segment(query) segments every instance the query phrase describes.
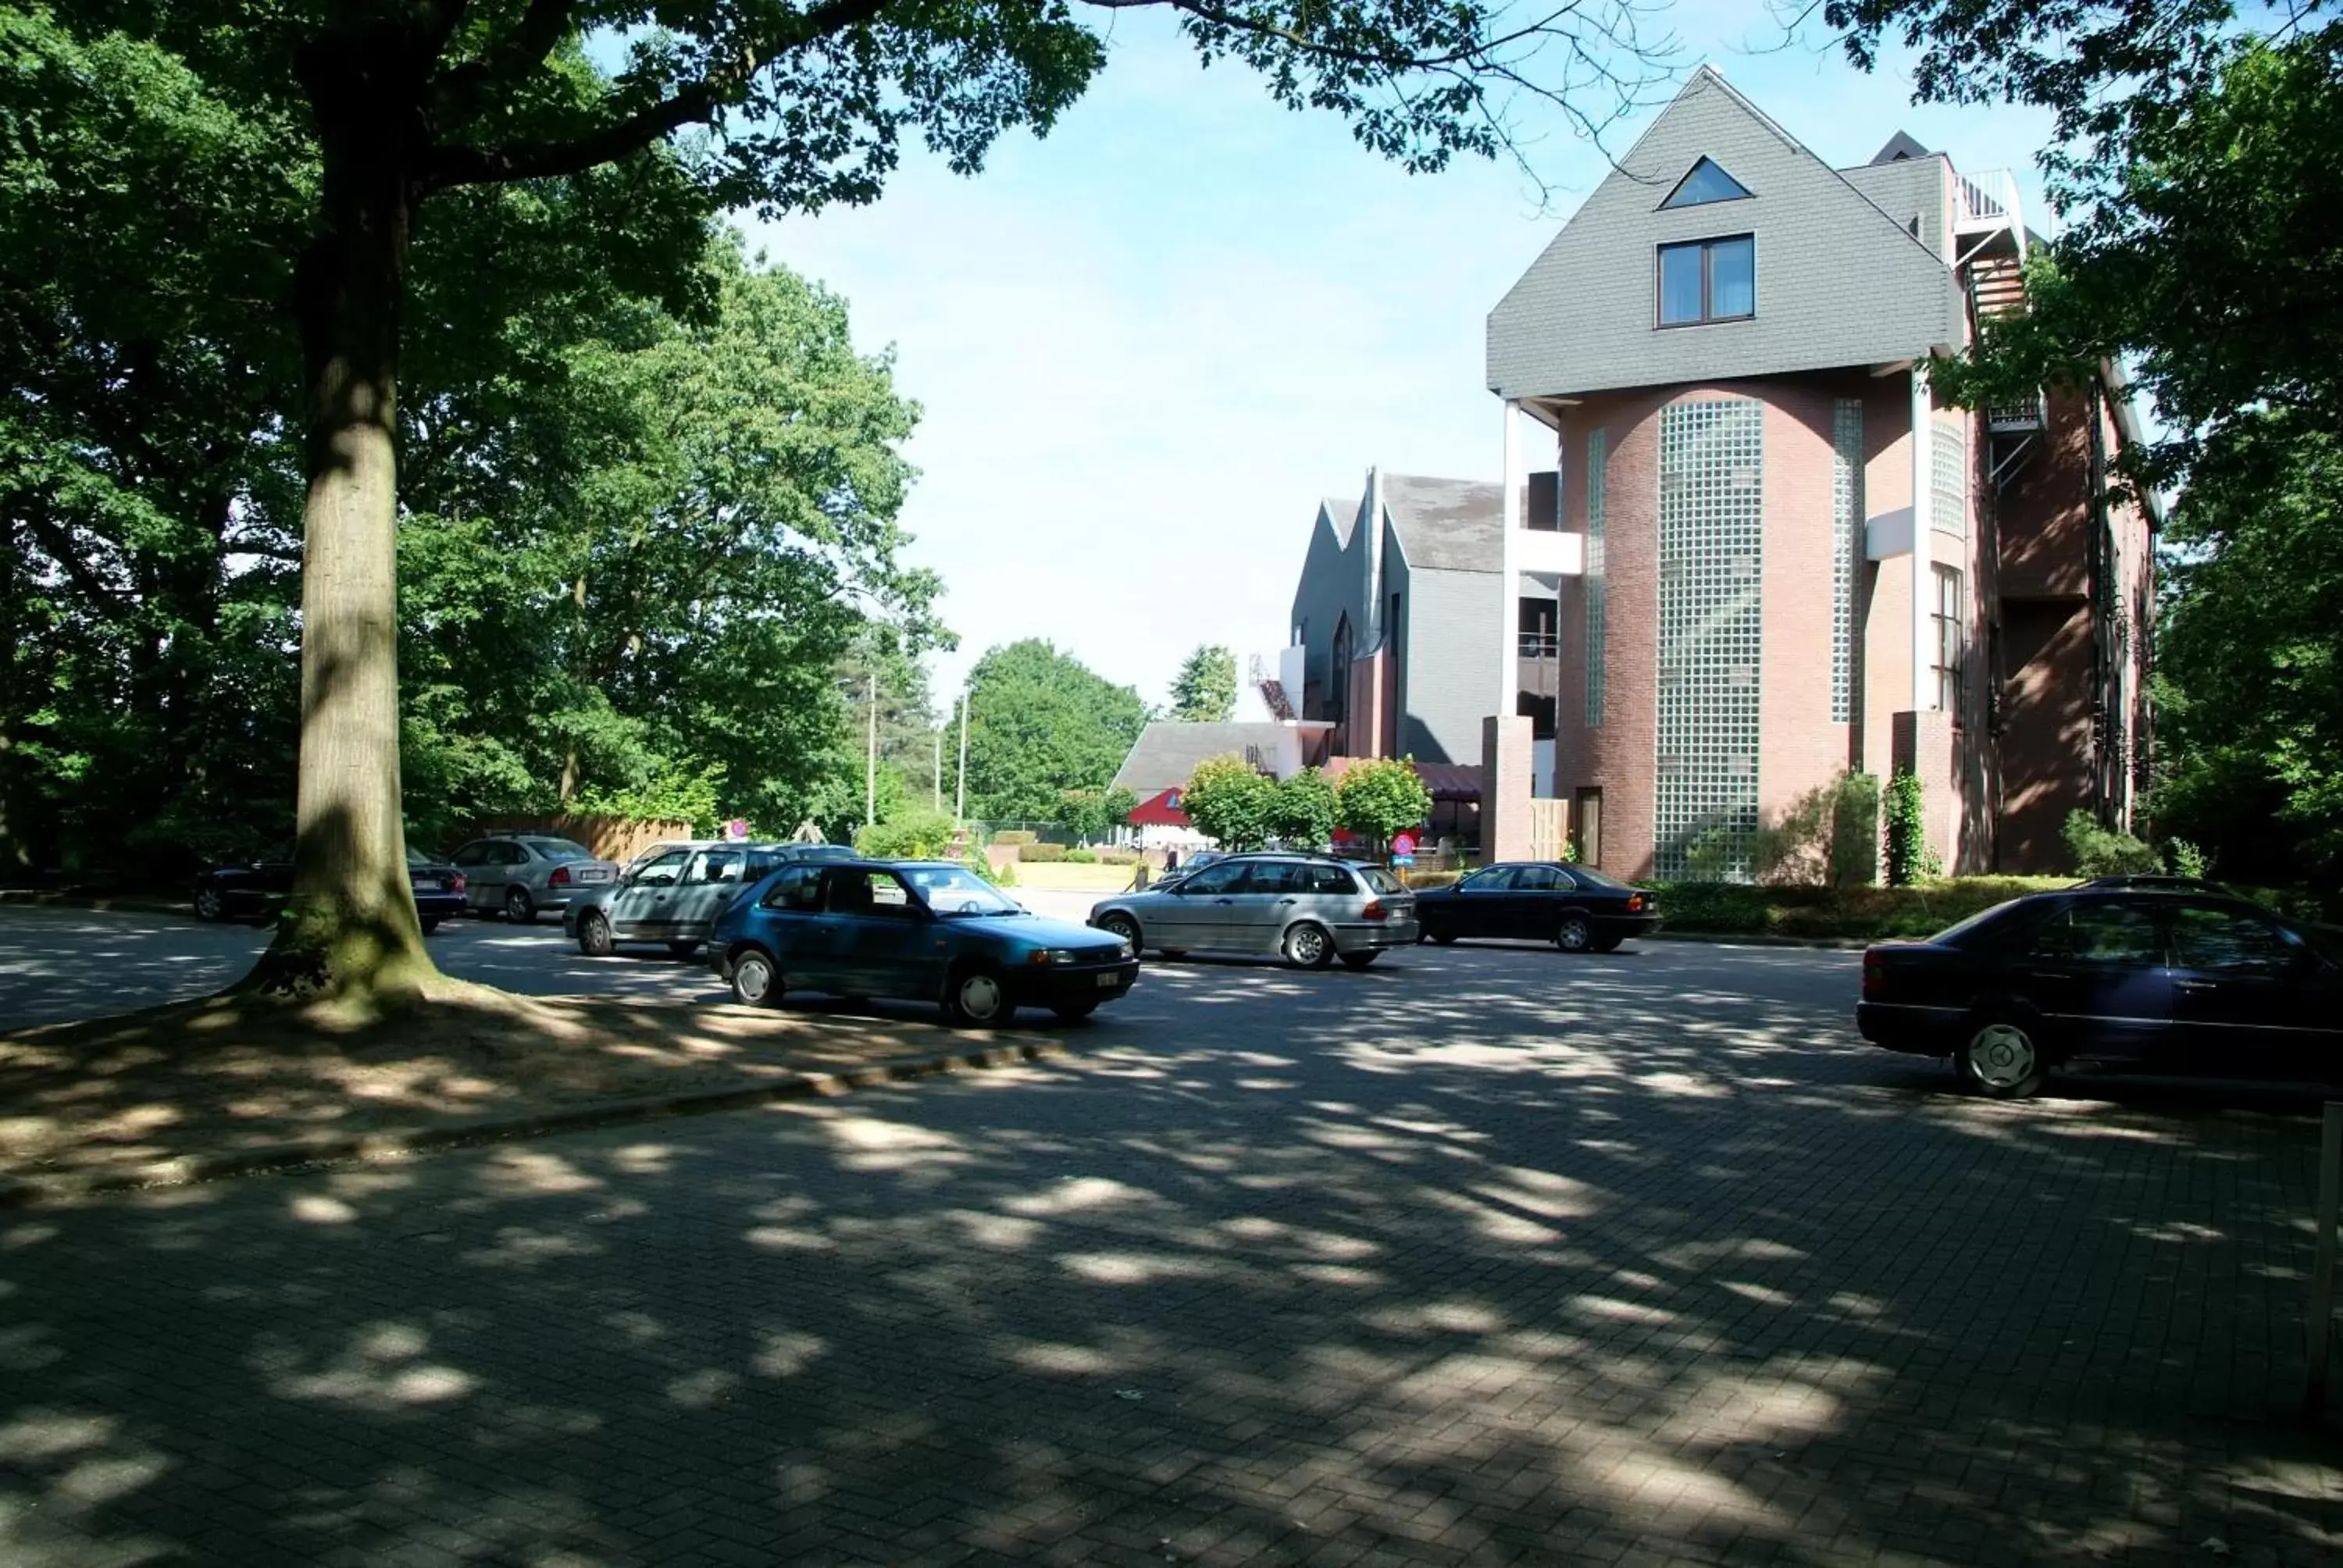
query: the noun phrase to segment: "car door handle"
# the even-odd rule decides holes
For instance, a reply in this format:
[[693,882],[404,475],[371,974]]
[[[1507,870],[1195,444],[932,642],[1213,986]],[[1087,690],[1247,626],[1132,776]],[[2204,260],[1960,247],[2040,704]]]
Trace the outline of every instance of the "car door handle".
[[2217,982],[2182,979],[2176,979],[2173,983],[2179,990],[2195,992],[2217,990]]
[[1296,898],[1289,896],[1279,899],[1278,903],[1282,905],[1290,905],[1298,902]]
[[1223,897],[1214,900],[1217,904],[1226,905],[1233,903],[1233,898],[1230,897]]
[[2064,972],[2037,970],[2030,972],[2030,978],[2036,980],[2057,981],[2070,980],[2074,978],[2071,974]]

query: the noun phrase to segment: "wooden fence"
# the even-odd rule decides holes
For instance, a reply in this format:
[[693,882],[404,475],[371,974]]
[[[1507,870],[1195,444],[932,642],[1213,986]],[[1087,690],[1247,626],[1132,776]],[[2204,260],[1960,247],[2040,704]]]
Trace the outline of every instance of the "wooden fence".
[[624,865],[638,853],[658,842],[693,839],[692,824],[682,821],[643,821],[611,816],[562,814],[545,816],[507,816],[491,818],[474,824],[469,837],[521,834],[540,834],[571,839],[599,858]]
[[1569,802],[1563,799],[1531,799],[1530,859],[1556,860],[1564,859],[1568,839],[1568,820]]

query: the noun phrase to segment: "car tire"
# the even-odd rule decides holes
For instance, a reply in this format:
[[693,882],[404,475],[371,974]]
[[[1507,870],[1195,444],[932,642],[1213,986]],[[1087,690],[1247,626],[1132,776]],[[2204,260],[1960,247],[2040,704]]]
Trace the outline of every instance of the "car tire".
[[608,919],[598,911],[589,910],[579,916],[577,930],[577,940],[579,952],[586,957],[598,959],[611,956],[615,948],[614,935]]
[[532,898],[526,889],[516,886],[508,889],[504,900],[504,909],[507,921],[518,925],[535,924],[537,913]]
[[1135,956],[1141,950],[1141,931],[1135,920],[1130,915],[1117,911],[1105,916],[1100,922],[1099,929],[1130,944],[1132,952]]
[[427,936],[434,932],[440,922],[440,917],[430,916],[419,918],[419,923],[422,933]]
[[219,922],[226,920],[226,911],[224,897],[216,887],[206,884],[196,890],[193,901],[194,913],[199,920],[208,922]]
[[1094,1012],[1099,1004],[1094,1000],[1052,1004],[1051,1012],[1061,1021],[1071,1023],[1085,1020]]
[[1014,1011],[1005,981],[999,970],[989,965],[972,964],[956,969],[948,980],[944,1008],[949,1022],[959,1028],[989,1028],[1007,1023]]
[[1557,949],[1571,953],[1587,952],[1593,949],[1594,938],[1591,921],[1582,913],[1572,911],[1563,915],[1556,926],[1554,940]]
[[735,955],[732,960],[729,982],[735,999],[745,1005],[768,1008],[779,1006],[785,992],[784,979],[772,958],[759,949],[748,949]]
[[1372,967],[1380,955],[1377,950],[1371,950],[1363,951],[1340,954],[1340,960],[1345,969],[1354,971],[1363,971]]
[[1453,946],[1458,940],[1457,936],[1451,931],[1427,932],[1427,940],[1440,946]]
[[1596,939],[1591,947],[1591,950],[1596,953],[1610,953],[1618,950],[1624,939],[1618,936],[1608,936]]
[[1964,1027],[1962,1040],[1955,1054],[1956,1067],[1965,1083],[1984,1097],[1999,1100],[2017,1100],[2030,1097],[2038,1091],[2047,1078],[2047,1062],[2036,1025],[2013,1014],[2003,1012],[1975,1016]]
[[668,942],[668,950],[677,960],[686,961],[693,960],[700,950],[701,943],[696,940],[680,940]]
[[1323,970],[1333,962],[1336,953],[1333,939],[1324,928],[1312,922],[1302,921],[1289,929],[1281,945],[1281,952],[1285,961],[1293,967],[1305,970]]

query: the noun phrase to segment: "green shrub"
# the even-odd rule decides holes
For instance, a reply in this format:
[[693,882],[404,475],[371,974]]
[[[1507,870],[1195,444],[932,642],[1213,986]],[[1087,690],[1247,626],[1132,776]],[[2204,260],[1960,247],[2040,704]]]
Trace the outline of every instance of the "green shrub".
[[1139,850],[1126,849],[1101,849],[1092,852],[1098,863],[1111,865],[1130,866],[1141,863],[1145,858]]
[[1037,842],[1037,834],[1031,829],[1005,829],[991,835],[991,842],[998,845],[1027,846]]
[[947,856],[952,849],[957,829],[953,819],[948,814],[922,808],[907,808],[890,818],[862,829],[853,841],[858,853],[876,859],[939,859]]
[[2163,870],[2163,861],[2153,848],[2131,835],[2103,827],[2089,812],[2071,811],[2060,834],[2078,876],[2153,875]]
[[1855,886],[1842,888],[1704,882],[1653,883],[1664,929],[1702,933],[1864,940],[1927,937],[1966,917],[2016,898],[2066,885],[2066,879],[1977,878],[1948,879],[1906,887]]
[[1289,848],[1321,849],[1331,843],[1338,815],[1336,790],[1319,768],[1306,768],[1278,783],[1271,814],[1271,831]]
[[1433,802],[1410,757],[1394,759],[1366,759],[1355,761],[1346,769],[1335,791],[1340,825],[1351,832],[1375,841],[1387,840],[1401,830],[1418,827],[1430,814]]
[[1027,863],[1053,863],[1068,859],[1069,851],[1065,846],[1034,841],[1025,843],[1020,847],[1019,859]]
[[1276,782],[1240,757],[1232,755],[1204,759],[1195,767],[1182,792],[1182,809],[1197,829],[1214,839],[1224,849],[1238,850],[1259,849],[1270,835],[1279,793]]
[[1063,858],[1065,862],[1071,864],[1099,864],[1099,857],[1095,852],[1085,847],[1076,847],[1067,851]]
[[1868,774],[1845,772],[1800,796],[1772,825],[1761,829],[1754,844],[1755,870],[1761,880],[1795,884],[1842,887],[1872,882],[1877,879],[1879,791],[1876,779]]
[[2172,839],[2165,846],[2167,862],[2172,874],[2184,877],[2203,878],[2207,875],[2207,859],[2201,849],[2195,843],[2184,839]]
[[1926,841],[1924,788],[1917,775],[1904,769],[1892,778],[1886,789],[1884,823],[1885,881],[1892,887],[1906,887],[1940,874],[1941,868],[1937,856]]

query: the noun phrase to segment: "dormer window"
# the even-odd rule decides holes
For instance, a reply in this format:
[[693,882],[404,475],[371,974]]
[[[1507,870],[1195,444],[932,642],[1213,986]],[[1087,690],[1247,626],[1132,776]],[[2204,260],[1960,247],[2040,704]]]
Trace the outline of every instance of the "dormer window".
[[1658,251],[1658,325],[1663,327],[1746,319],[1755,316],[1755,237],[1747,234],[1659,246]]
[[1663,210],[1748,198],[1753,194],[1707,156],[1702,156],[1661,205]]

